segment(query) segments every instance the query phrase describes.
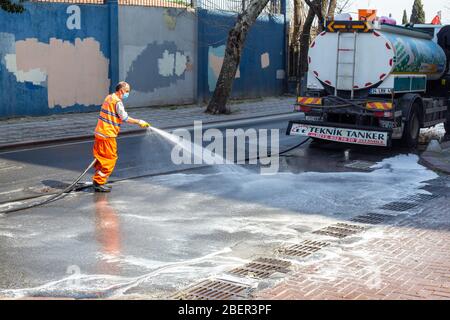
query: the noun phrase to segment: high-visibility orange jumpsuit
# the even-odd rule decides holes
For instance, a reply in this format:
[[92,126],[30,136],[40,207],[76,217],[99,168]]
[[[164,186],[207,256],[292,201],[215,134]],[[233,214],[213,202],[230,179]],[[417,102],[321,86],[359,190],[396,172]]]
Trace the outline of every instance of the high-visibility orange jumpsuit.
[[118,158],[117,153],[117,145],[116,138],[120,131],[120,128],[123,122],[116,110],[116,105],[121,99],[115,94],[111,94],[106,97],[101,109],[95,132],[95,140],[93,150],[93,154],[97,161],[95,165],[95,174],[93,177],[93,181],[100,185],[105,184],[113,171]]

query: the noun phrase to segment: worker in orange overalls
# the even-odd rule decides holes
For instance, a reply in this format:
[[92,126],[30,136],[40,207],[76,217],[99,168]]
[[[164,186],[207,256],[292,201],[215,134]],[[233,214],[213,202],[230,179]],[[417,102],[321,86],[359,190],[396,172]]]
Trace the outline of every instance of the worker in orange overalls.
[[95,140],[93,150],[93,155],[97,161],[95,164],[95,174],[93,177],[93,184],[96,192],[111,192],[111,187],[105,185],[109,176],[112,174],[117,160],[117,145],[116,138],[120,132],[120,128],[123,122],[139,125],[142,128],[146,128],[151,125],[143,120],[136,119],[129,117],[125,109],[122,101],[128,98],[130,90],[129,84],[125,82],[119,82],[114,93],[107,96],[103,103],[95,131]]

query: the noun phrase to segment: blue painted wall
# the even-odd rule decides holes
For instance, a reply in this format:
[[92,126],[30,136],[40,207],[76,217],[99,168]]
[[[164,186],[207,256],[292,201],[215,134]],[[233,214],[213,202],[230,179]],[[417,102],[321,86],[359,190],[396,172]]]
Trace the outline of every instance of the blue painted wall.
[[[128,101],[130,106],[144,106],[191,103],[209,98],[213,92],[222,61],[228,32],[236,19],[235,14],[198,9],[198,13],[175,9],[117,5],[117,0],[107,0],[104,5],[92,5],[53,3],[25,3],[26,12],[14,15],[0,9],[0,118],[28,115],[46,115],[58,113],[96,111],[118,80],[128,80],[135,89],[135,95]],[[233,98],[251,98],[283,94],[284,89],[285,45],[285,15],[270,16],[264,15],[258,19],[249,34],[233,90]]]
[[[236,98],[251,98],[283,94],[285,79],[285,19],[283,15],[264,15],[259,18],[252,28],[247,38],[237,76],[233,85],[232,96]],[[234,24],[237,18],[236,14],[199,9],[198,36],[198,57],[199,65],[198,88],[198,95],[204,100],[208,99],[213,93],[224,54],[228,31]]]
[[[0,117],[27,115],[44,115],[62,112],[79,112],[97,110],[106,85],[109,92],[109,69],[110,47],[109,16],[108,5],[76,5],[80,10],[80,29],[69,29],[67,23],[74,12],[66,13],[70,4],[46,3],[25,3],[26,12],[19,14],[11,14],[0,10],[0,93]],[[90,78],[97,78],[93,83],[93,88],[86,88],[84,81]],[[101,61],[100,65],[92,70],[90,58],[94,61]],[[73,85],[80,88],[81,92],[69,87]],[[64,85],[68,88],[66,92],[61,92]],[[104,66],[106,62],[108,69],[105,74]],[[70,27],[74,20],[69,20]]]

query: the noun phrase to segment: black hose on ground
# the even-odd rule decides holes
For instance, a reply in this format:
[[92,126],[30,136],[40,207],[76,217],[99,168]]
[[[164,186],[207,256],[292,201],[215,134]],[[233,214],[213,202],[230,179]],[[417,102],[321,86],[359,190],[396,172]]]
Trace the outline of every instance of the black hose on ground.
[[[71,184],[62,191],[40,202],[31,203],[30,205],[20,206],[6,210],[0,211],[0,214],[7,214],[32,208],[43,205],[61,199],[64,195],[69,193],[75,189],[76,185],[86,174],[89,170],[93,167],[97,160],[95,158],[91,163],[79,177]],[[276,156],[280,156],[301,146],[311,139],[309,138],[294,146],[282,151],[275,155],[270,154],[265,158]],[[258,157],[253,159],[247,158],[243,161],[258,160],[262,158],[258,156]],[[184,169],[187,170],[189,169]]]
[[0,214],[7,214],[39,206],[55,201],[63,197],[65,193],[70,193],[74,189],[76,185],[86,174],[89,170],[93,167],[97,160],[95,158],[91,163],[79,177],[71,184],[62,191],[40,202],[33,203],[28,205],[16,207],[2,211],[0,211]]
[[[292,147],[282,151],[277,154],[273,155],[269,153],[268,156],[262,158],[268,158],[275,156],[281,156],[303,145],[311,139],[310,137],[308,138],[296,145]],[[254,158],[245,158],[244,161],[245,162],[252,160],[260,160],[261,158],[259,155],[258,157]]]

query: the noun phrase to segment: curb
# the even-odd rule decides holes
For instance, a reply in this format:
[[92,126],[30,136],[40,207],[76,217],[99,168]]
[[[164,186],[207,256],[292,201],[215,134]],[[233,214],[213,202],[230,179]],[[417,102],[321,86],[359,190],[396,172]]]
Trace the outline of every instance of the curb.
[[[93,139],[93,133],[88,135],[77,135],[60,138],[41,140],[30,140],[22,142],[7,144],[0,145],[0,151],[6,151],[11,149],[27,147],[34,146],[40,146],[47,145],[55,143],[84,141]],[[231,119],[222,120],[218,121],[213,121],[203,122],[204,125],[207,125],[223,123],[245,120],[255,119],[255,120],[267,118],[274,116],[284,115],[291,114],[295,114],[294,112],[290,111],[288,112],[277,113],[259,116],[253,116]],[[146,129],[131,129],[129,130],[123,131],[119,134],[122,136],[137,134],[146,132]],[[185,127],[192,126],[192,123],[185,123],[187,124],[172,125],[174,126],[158,127],[161,129],[167,130],[168,129],[175,129]]]
[[[420,162],[427,167],[432,170],[449,175],[450,175],[450,159],[447,161],[442,160],[442,158],[441,153],[437,152],[428,151],[424,151],[420,156]],[[446,149],[450,149],[450,141],[448,141],[441,144],[441,148],[444,150]]]

